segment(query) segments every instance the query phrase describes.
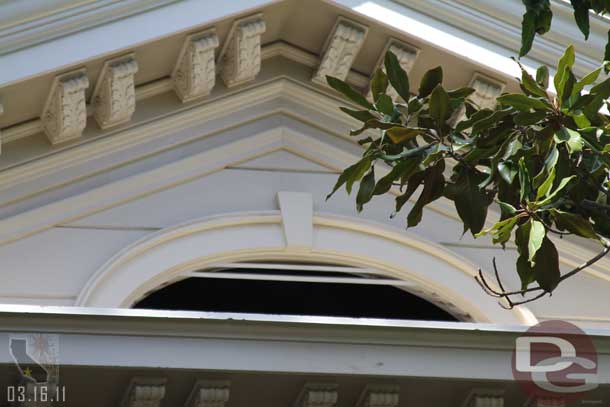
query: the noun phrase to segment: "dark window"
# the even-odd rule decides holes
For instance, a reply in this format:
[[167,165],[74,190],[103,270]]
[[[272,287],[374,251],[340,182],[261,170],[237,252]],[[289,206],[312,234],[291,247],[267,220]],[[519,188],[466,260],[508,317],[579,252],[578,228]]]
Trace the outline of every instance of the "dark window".
[[[262,281],[258,280],[190,277],[162,288],[150,294],[138,302],[134,307],[144,309],[182,310],[295,315],[328,316],[449,321],[457,321],[454,317],[442,309],[427,301],[402,289],[387,285],[381,285],[279,281]],[[321,276],[358,277],[341,273],[324,273],[288,271],[282,274],[306,276]],[[278,270],[226,269],[220,271],[225,272],[245,274],[253,273],[278,274]]]

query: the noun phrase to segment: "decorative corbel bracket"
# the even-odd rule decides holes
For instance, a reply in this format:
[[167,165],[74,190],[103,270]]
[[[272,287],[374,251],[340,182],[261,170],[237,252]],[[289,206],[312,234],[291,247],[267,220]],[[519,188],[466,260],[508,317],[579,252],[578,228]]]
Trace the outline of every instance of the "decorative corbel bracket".
[[219,44],[219,40],[214,29],[187,36],[182,48],[176,65],[171,75],[175,91],[183,103],[206,96],[211,92],[215,84],[216,71],[215,68],[215,51]]
[[[419,49],[402,42],[395,39],[390,39],[386,45],[378,60],[375,70],[373,71],[373,75],[380,67],[385,73],[384,61],[385,63],[385,56],[388,51],[392,52],[396,56],[401,67],[408,74],[412,69],[420,52]],[[387,94],[395,100],[399,96],[395,89],[390,85],[388,85]],[[372,97],[370,90],[367,98],[371,99]]]
[[320,64],[312,79],[313,82],[327,87],[326,75],[336,77],[342,80],[346,79],[354,61],[363,44],[368,31],[368,27],[344,18],[339,17],[331,33],[327,39],[324,47]]
[[41,116],[41,120],[44,131],[51,144],[55,144],[79,138],[86,125],[87,118],[86,97],[85,92],[89,85],[89,81],[86,75],[86,69],[81,69],[57,76],[54,79]]
[[162,378],[134,378],[130,383],[121,402],[121,407],[160,407],[163,399],[165,396],[165,389],[166,379]]
[[92,98],[94,109],[94,116],[100,128],[104,129],[126,123],[130,120],[135,110],[136,103],[134,77],[139,68],[133,53],[113,60],[106,61],[98,78],[93,94]]
[[303,388],[295,402],[294,407],[335,407],[338,400],[337,384],[328,383],[308,383]]
[[225,407],[225,406],[229,399],[230,391],[230,383],[225,381],[206,381],[202,380],[195,383],[192,391],[185,404],[185,407]]
[[501,389],[473,389],[468,396],[462,406],[463,407],[504,407],[504,391]]
[[219,58],[221,69],[220,73],[224,83],[229,88],[251,81],[257,76],[260,71],[261,65],[261,39],[262,35],[266,30],[266,25],[261,14],[256,14],[235,22],[220,53]]
[[358,403],[357,401],[356,407],[397,407],[399,402],[399,388],[396,386],[367,386],[361,394]]

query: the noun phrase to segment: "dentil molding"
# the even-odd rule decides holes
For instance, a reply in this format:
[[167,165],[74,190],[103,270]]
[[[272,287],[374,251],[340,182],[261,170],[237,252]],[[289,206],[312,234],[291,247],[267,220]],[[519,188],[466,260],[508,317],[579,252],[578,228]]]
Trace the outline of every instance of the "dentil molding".
[[202,97],[207,96],[212,90],[215,84],[216,71],[215,66],[215,50],[219,45],[219,41],[218,37],[213,29],[188,36],[184,43],[176,65],[172,73],[173,86],[177,95],[183,103]]
[[84,68],[55,77],[54,79],[41,116],[42,123],[44,132],[51,143],[56,144],[81,137],[82,132],[86,126],[87,116],[86,98],[85,91],[89,86],[89,82]]
[[397,407],[399,402],[399,388],[396,386],[382,386],[374,385],[376,386],[369,385],[362,392],[356,407]]
[[504,407],[504,392],[502,389],[490,388],[492,389],[482,388],[480,389],[474,389],[470,392],[462,406],[463,407]]
[[234,23],[227,40],[223,47],[219,59],[222,65],[221,72],[221,76],[226,86],[229,88],[243,84],[252,80],[257,76],[260,71],[261,65],[261,36],[266,30],[266,25],[261,14],[258,14],[239,20]]
[[122,124],[128,122],[135,110],[136,99],[135,94],[135,86],[134,77],[138,70],[138,66],[134,54],[131,54],[114,59],[105,62],[95,87],[92,98],[92,102],[94,109],[94,116],[100,128],[104,129]]
[[337,385],[332,383],[309,383],[304,386],[295,402],[294,407],[334,407],[337,405],[338,397]]

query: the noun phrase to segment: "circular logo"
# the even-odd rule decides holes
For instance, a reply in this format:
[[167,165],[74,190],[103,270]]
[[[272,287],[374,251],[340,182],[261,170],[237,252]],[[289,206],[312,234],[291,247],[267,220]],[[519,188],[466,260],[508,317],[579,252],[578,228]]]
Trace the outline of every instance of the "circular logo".
[[587,392],[598,387],[598,363],[596,349],[590,337],[578,327],[565,321],[553,320],[545,321],[530,328],[516,339],[512,360],[512,371],[515,379],[529,396],[536,399],[557,399],[567,402],[582,398]]

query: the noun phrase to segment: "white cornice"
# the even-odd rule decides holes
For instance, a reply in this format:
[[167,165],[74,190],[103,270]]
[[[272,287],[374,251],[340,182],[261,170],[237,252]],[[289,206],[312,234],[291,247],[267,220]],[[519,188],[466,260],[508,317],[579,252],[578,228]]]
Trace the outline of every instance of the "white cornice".
[[[490,42],[498,45],[514,55],[518,53],[521,42],[521,23],[524,7],[520,0],[391,0],[405,6],[409,9],[426,15],[440,22],[454,27],[461,31],[480,38],[482,42]],[[591,17],[591,34],[589,40],[585,41],[574,21],[571,8],[565,2],[554,0],[552,4],[554,15],[552,31],[542,36],[537,36],[534,46],[527,57],[554,67],[567,45],[576,44],[578,56],[576,67],[577,73],[581,74],[599,67],[603,57],[610,21],[596,16]]]
[[0,22],[0,55],[40,43],[116,20],[120,19],[178,1],[179,0],[124,0],[120,1],[112,0],[100,0],[83,2],[74,0],[69,4],[62,4],[59,8],[48,7],[49,1],[45,4],[38,1],[23,1],[13,5],[1,5],[0,9],[3,13],[2,19],[5,23]]

